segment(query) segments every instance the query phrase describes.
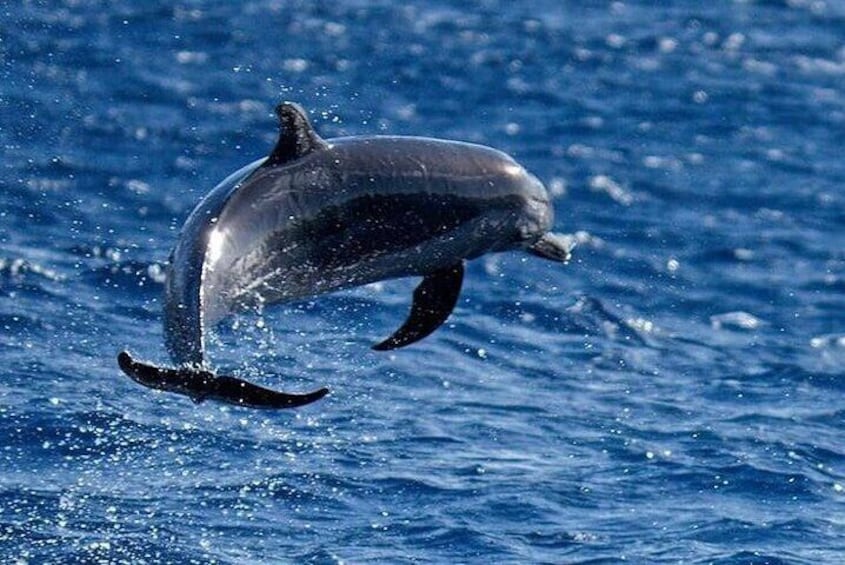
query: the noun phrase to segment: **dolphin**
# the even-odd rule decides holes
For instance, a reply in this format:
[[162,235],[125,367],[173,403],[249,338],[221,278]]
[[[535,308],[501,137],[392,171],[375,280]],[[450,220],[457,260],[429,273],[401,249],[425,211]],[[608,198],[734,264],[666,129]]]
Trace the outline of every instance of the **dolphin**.
[[270,154],[236,171],[214,188],[189,215],[169,259],[166,276],[164,322],[166,346],[176,369],[141,363],[124,350],[118,357],[119,367],[135,381],[148,387],[187,395],[196,402],[210,399],[253,408],[289,408],[314,402],[327,394],[326,387],[303,395],[273,391],[234,377],[216,374],[209,368],[204,340],[214,325],[233,313],[301,299],[387,279],[411,276],[423,277],[414,292],[409,316],[399,329],[372,348],[381,351],[404,347],[425,337],[442,325],[454,308],[462,286],[465,262],[487,253],[520,249],[552,261],[568,262],[573,244],[570,237],[550,232],[554,215],[549,195],[542,183],[507,154],[486,146],[462,142],[411,136],[354,136],[324,139],[316,133],[302,107],[285,101],[275,108],[281,125],[278,141]]

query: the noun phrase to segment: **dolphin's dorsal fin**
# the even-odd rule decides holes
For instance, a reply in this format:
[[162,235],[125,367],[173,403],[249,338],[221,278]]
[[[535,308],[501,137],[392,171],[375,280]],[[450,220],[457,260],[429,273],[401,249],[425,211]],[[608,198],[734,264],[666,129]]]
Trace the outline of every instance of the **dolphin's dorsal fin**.
[[280,133],[277,143],[267,160],[266,164],[271,165],[283,164],[300,158],[314,151],[326,148],[327,144],[316,132],[312,126],[305,111],[298,104],[291,102],[283,102],[276,107],[276,113],[279,119],[280,127]]

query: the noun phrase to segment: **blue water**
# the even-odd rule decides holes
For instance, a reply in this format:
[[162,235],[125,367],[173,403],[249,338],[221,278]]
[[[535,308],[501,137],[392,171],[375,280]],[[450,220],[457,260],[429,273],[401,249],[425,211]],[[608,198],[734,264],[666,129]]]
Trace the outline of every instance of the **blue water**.
[[[3,3],[0,38],[0,556],[3,562],[192,563],[450,563],[842,563],[845,551],[845,4],[834,0],[626,2],[438,0],[424,3],[348,0],[337,2],[84,1]],[[141,388],[120,373],[114,357],[124,347],[144,359],[166,363],[161,324],[164,263],[187,213],[221,178],[269,151],[277,132],[272,107],[283,98],[302,103],[323,136],[381,133],[426,135],[485,143],[510,152],[555,193],[556,228],[580,241],[565,267],[513,252],[471,262],[461,301],[447,324],[420,344],[384,355],[369,350],[403,321],[415,281],[390,282],[228,320],[211,347],[214,364],[265,385],[295,392],[329,385],[330,397],[297,411],[259,412],[190,400]]]

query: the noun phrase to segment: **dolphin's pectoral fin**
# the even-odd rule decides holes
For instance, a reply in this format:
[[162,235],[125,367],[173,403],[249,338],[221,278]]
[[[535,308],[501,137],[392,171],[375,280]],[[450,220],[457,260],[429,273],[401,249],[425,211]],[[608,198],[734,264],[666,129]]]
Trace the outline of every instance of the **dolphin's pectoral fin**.
[[543,258],[559,262],[568,262],[571,257],[571,252],[576,243],[572,236],[548,232],[526,249],[528,252]]
[[299,407],[319,400],[329,392],[325,387],[306,394],[293,394],[276,391],[256,385],[235,377],[217,375],[209,371],[190,367],[171,369],[149,365],[133,359],[129,353],[124,351],[118,355],[119,366],[132,380],[150,388],[183,394],[189,397],[196,403],[209,399],[244,407],[275,409]]
[[414,291],[412,308],[409,316],[403,325],[387,339],[373,346],[374,350],[382,351],[394,349],[411,344],[429,335],[445,321],[453,310],[458,298],[462,284],[464,272],[463,261],[450,267],[439,270],[425,276],[423,280]]

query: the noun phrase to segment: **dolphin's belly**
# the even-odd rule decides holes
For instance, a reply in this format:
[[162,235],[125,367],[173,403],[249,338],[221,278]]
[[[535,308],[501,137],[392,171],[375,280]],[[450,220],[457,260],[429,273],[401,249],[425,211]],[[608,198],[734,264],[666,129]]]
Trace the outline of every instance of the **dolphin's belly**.
[[517,208],[513,196],[501,196],[495,207],[489,200],[451,194],[414,193],[410,194],[364,194],[323,207],[310,217],[291,215],[289,221],[255,241],[250,248],[234,254],[227,264],[217,263],[212,271],[207,272],[205,282],[209,322],[235,310],[292,300],[387,279],[428,273],[454,264],[457,258],[474,258],[494,248],[502,236],[502,227]]

